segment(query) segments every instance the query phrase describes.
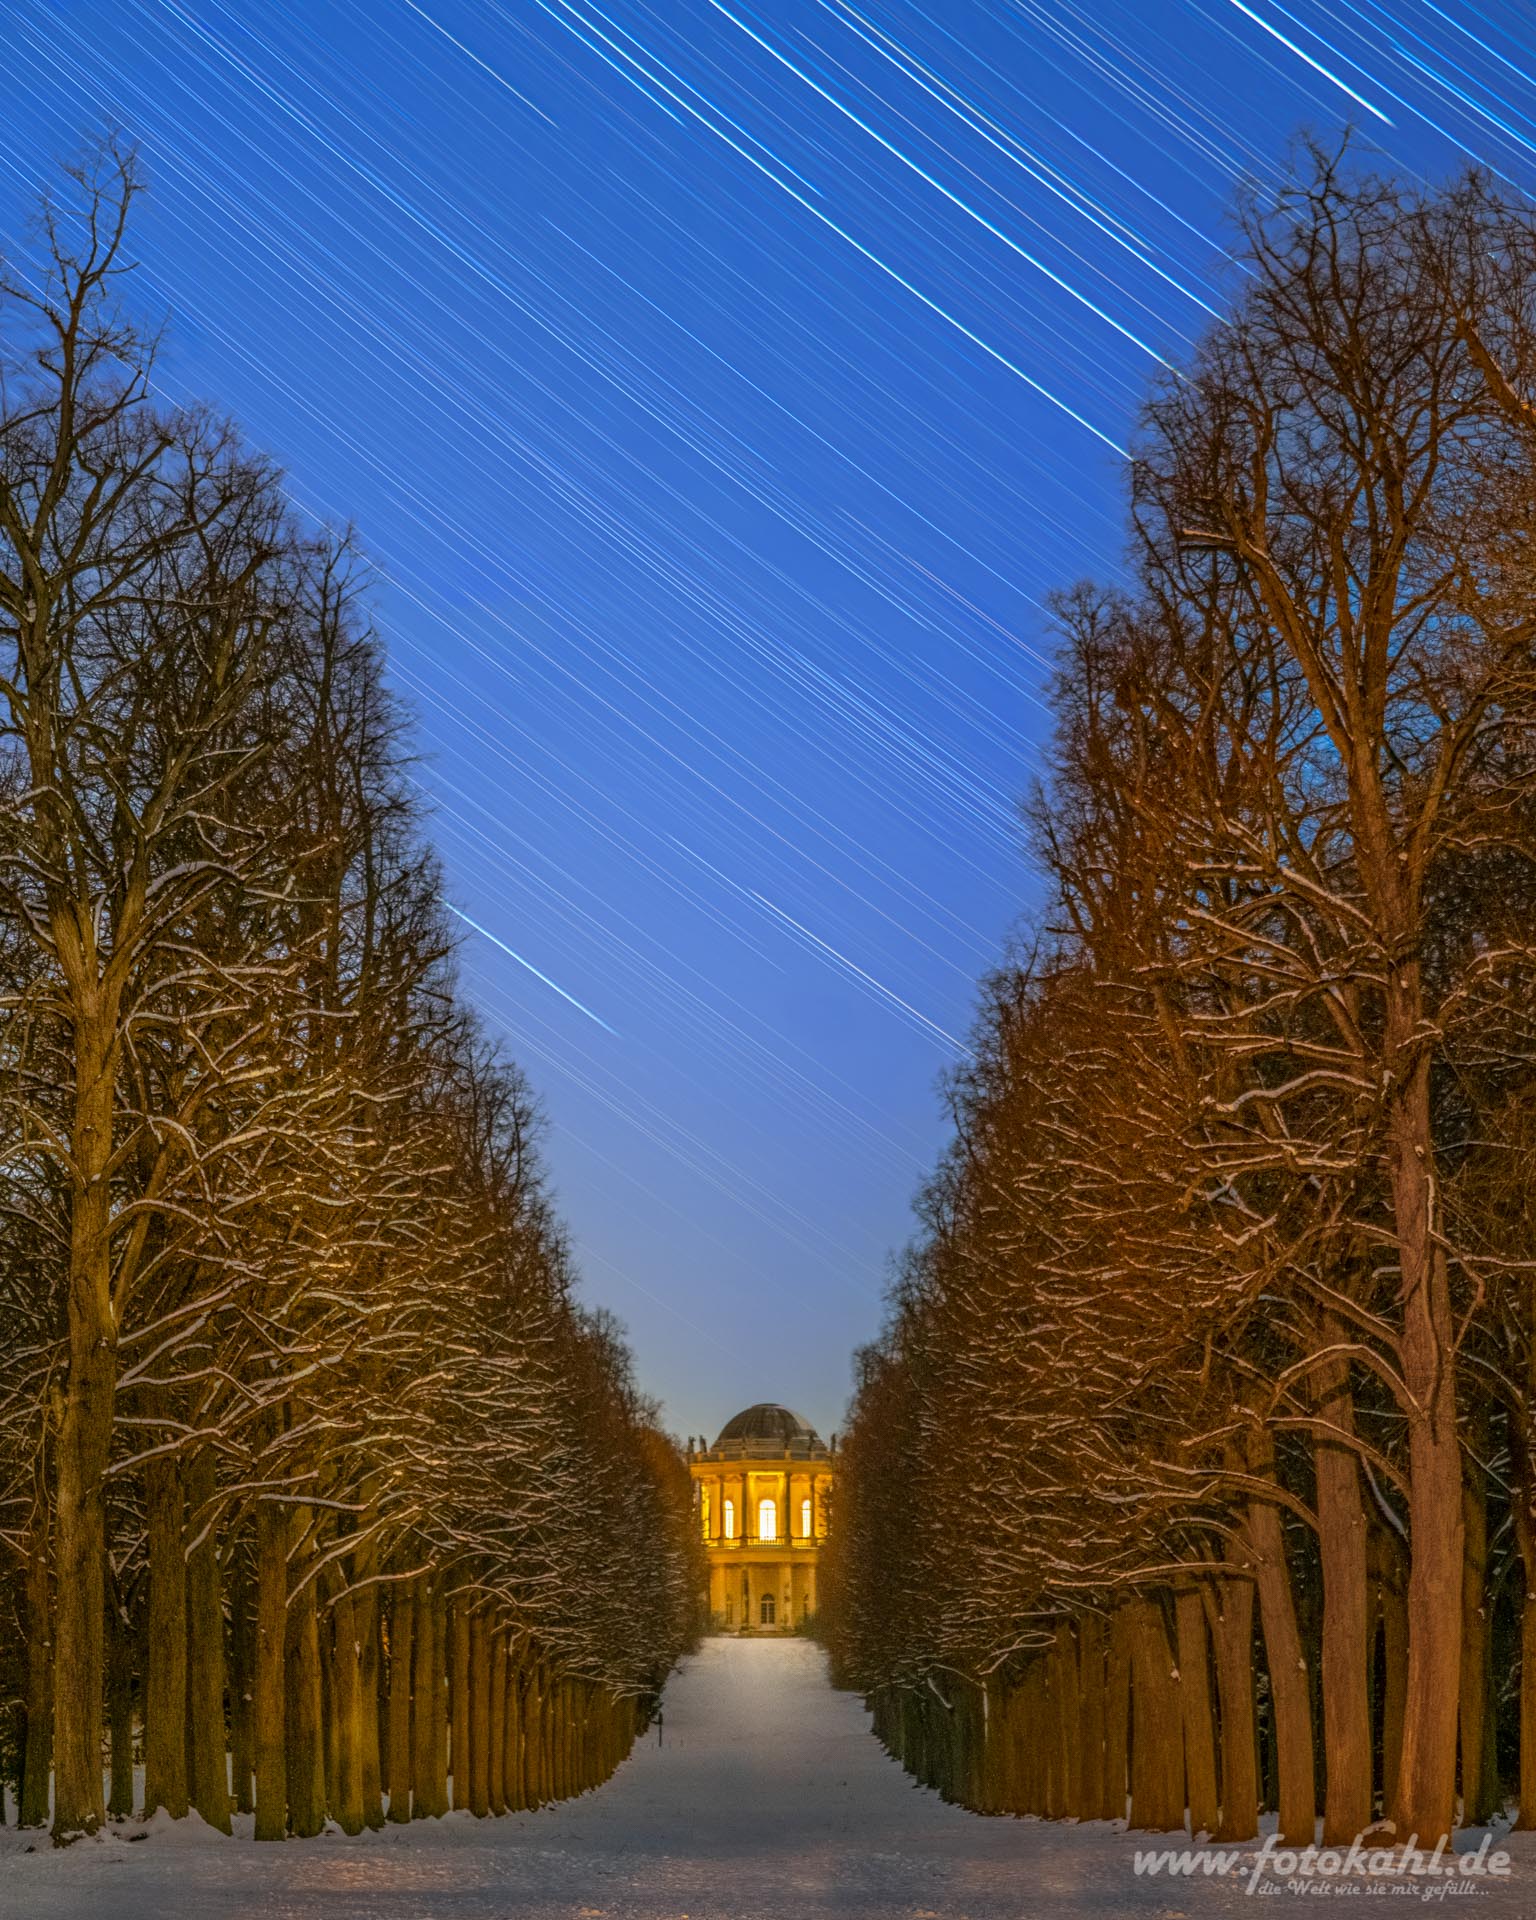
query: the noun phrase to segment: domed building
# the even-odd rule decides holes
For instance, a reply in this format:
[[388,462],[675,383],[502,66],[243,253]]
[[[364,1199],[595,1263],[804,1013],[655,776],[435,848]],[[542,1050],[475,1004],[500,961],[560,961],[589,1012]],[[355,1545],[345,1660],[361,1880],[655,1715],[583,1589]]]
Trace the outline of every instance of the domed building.
[[789,1632],[807,1622],[817,1610],[817,1551],[826,1531],[826,1501],[835,1469],[835,1456],[805,1420],[781,1404],[761,1402],[735,1415],[722,1429],[712,1447],[688,1442],[696,1511],[710,1568],[709,1621],[714,1631]]

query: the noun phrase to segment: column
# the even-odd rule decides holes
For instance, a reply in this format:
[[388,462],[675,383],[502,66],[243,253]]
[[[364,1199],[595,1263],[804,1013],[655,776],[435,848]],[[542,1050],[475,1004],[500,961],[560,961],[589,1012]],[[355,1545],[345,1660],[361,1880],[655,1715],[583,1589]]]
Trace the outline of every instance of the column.
[[780,1537],[787,1544],[792,1541],[792,1532],[790,1500],[791,1496],[791,1474],[787,1469],[781,1474],[782,1492],[779,1510],[780,1516]]

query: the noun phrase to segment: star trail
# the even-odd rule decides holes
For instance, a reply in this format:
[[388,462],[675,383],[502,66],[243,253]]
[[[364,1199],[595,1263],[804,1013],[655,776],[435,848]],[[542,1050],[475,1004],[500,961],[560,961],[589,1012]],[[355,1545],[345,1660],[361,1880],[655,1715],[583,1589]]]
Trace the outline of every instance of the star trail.
[[166,397],[227,406],[315,519],[358,527],[395,683],[416,717],[435,835],[464,934],[464,984],[545,1096],[553,1171],[589,1296],[619,1312],[675,1428],[709,1427],[740,1404],[787,1396],[824,1429],[838,1425],[850,1349],[877,1329],[885,1264],[943,1131],[939,1076],[962,1060],[977,980],[1027,918],[1033,891],[1017,804],[1042,764],[1052,589],[1113,571],[1123,538],[1123,457],[1148,380],[1167,376],[1237,286],[1224,211],[1241,182],[1274,183],[1300,130],[1331,143],[1348,127],[1376,164],[1434,178],[1474,161],[1522,192],[1536,183],[1536,66],[1527,7],[1347,0],[947,4],[604,0],[326,0],[299,8],[264,0],[4,5],[10,84],[0,143],[0,234],[18,273],[30,260],[27,201],[57,158],[106,125],[138,142],[151,190],[139,223],[134,303],[166,324],[157,378]]

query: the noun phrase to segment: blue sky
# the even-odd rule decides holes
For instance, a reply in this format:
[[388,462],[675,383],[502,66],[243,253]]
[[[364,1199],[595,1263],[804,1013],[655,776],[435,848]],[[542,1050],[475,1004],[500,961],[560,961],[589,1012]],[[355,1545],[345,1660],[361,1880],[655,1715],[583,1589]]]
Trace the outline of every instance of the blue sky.
[[590,1298],[618,1311],[674,1430],[710,1432],[748,1401],[785,1398],[826,1430],[840,1423],[853,1347],[878,1328],[886,1263],[945,1133],[940,1078],[961,1055],[978,980],[1036,901],[1015,809],[1039,762],[1052,588],[1115,569],[1123,539],[1121,454],[1148,377],[1181,354],[1231,292],[1225,209],[1241,179],[1273,180],[1298,128],[1333,139],[1347,122],[1393,166],[1439,176],[1475,157],[1524,191],[1536,176],[1536,62],[1524,7],[1307,0],[782,2],[761,12],[715,0],[369,0],[0,4],[10,83],[0,138],[0,238],[24,255],[27,200],[55,160],[107,123],[138,141],[151,188],[137,228],[138,304],[168,322],[159,378],[170,397],[212,399],[281,465],[306,512],[360,530],[397,686],[414,709],[437,840],[464,928],[464,985],[544,1095],[552,1169]]

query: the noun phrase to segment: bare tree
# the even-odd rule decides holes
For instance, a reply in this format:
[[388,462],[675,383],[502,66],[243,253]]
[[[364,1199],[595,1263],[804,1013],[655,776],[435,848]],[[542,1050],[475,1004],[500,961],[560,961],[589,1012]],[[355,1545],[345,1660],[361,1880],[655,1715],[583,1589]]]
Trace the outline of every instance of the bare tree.
[[[1530,752],[1536,708],[1528,551],[1536,451],[1527,404],[1536,277],[1530,221],[1476,180],[1421,199],[1311,154],[1294,189],[1241,210],[1250,278],[1241,302],[1149,403],[1134,476],[1136,584],[1123,597],[1084,590],[1066,598],[1056,771],[1032,818],[1056,890],[1050,926],[1028,971],[1001,980],[982,1015],[977,1069],[958,1086],[956,1142],[868,1395],[883,1447],[887,1382],[910,1398],[923,1523],[912,1550],[928,1578],[952,1555],[975,1600],[946,1625],[918,1613],[865,1640],[873,1564],[858,1540],[839,1545],[847,1658],[881,1683],[908,1687],[935,1671],[1009,1675],[1037,1710],[1081,1686],[1086,1599],[1110,1618],[1110,1653],[1088,1659],[1110,1707],[1094,1750],[1157,1824],[1185,1813],[1168,1757],[1126,1747],[1126,1699],[1145,1696],[1136,1726],[1172,1727],[1163,1658],[1205,1618],[1222,1687],[1184,1712],[1185,1747],[1211,1714],[1241,1730],[1254,1705],[1237,1667],[1243,1592],[1257,1597],[1270,1680],[1264,1720],[1283,1832],[1311,1836],[1315,1740],[1326,1751],[1328,1838],[1357,1833],[1373,1815],[1373,1766],[1399,1831],[1439,1836],[1467,1809],[1490,1800],[1493,1455],[1523,1445],[1528,1359],[1524,1241],[1496,1223],[1530,1079]],[[983,1473],[995,1520],[977,1539],[946,1521],[965,1479]],[[856,1424],[844,1508],[879,1537]],[[1047,1812],[1060,1782],[1032,1775],[1021,1790]],[[1375,1703],[1367,1682],[1379,1643],[1388,1685]],[[1253,1813],[1226,1800],[1221,1822],[1243,1832]],[[1066,1612],[1075,1668],[1052,1622]],[[1307,1676],[1322,1676],[1320,1728]]]
[[[0,1278],[0,1540],[15,1575],[24,1711],[20,1817],[44,1819],[51,1767],[58,1841],[103,1821],[103,1703],[111,1726],[112,1814],[132,1811],[136,1696],[146,1761],[146,1803],[230,1828],[226,1765],[262,1839],[365,1824],[446,1810],[449,1791],[481,1812],[577,1792],[617,1764],[691,1627],[696,1571],[683,1465],[640,1398],[616,1330],[582,1314],[537,1151],[537,1107],[520,1075],[485,1042],[458,995],[437,870],[408,775],[408,731],[385,686],[354,545],[298,526],[271,471],[211,416],[152,403],[149,347],[118,309],[136,175],[131,155],[108,146],[76,172],[40,223],[41,276],[11,275],[0,427],[0,1190],[8,1221]],[[378,1738],[383,1700],[400,1737]]]

